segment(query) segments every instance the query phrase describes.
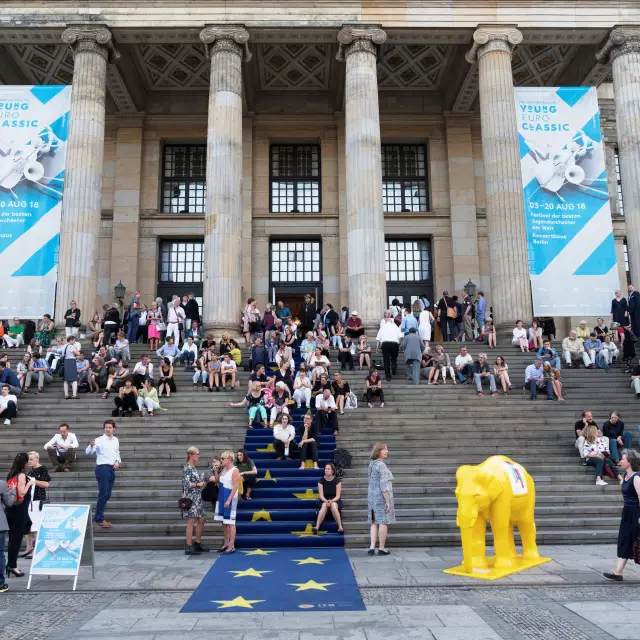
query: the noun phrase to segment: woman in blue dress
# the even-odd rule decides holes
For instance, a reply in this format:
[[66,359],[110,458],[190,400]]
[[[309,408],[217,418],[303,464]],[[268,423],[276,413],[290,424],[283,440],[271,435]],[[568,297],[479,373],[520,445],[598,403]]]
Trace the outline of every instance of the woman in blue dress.
[[623,450],[622,458],[618,465],[624,472],[621,488],[624,500],[617,545],[617,563],[614,572],[607,572],[603,574],[606,579],[614,581],[623,581],[622,573],[629,559],[633,559],[633,544],[638,539],[640,532],[640,472],[640,456],[635,450]]

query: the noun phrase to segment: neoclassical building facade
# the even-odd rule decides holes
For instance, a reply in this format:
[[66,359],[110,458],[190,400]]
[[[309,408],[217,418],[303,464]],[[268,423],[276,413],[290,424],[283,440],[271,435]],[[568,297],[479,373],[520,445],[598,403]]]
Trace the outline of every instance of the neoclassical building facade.
[[140,289],[144,301],[192,291],[201,301],[206,326],[236,328],[241,307],[250,295],[263,305],[279,298],[296,307],[304,294],[358,310],[365,323],[374,326],[392,296],[408,302],[424,292],[431,300],[445,290],[460,292],[469,280],[488,296],[499,324],[532,316],[513,86],[598,86],[615,242],[621,283],[640,274],[640,6],[634,2],[570,1],[433,2],[347,0],[343,2],[228,2],[98,3],[91,2],[25,3],[4,1],[0,22],[0,82],[7,85],[73,83],[55,315],[60,319],[72,298],[87,315],[113,299],[113,286],[122,281],[129,293]]

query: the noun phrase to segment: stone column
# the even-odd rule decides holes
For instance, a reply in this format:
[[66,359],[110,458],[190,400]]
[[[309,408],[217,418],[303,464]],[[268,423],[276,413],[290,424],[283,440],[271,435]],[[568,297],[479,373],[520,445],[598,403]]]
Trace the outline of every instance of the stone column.
[[640,193],[637,188],[640,183],[640,24],[613,28],[605,45],[597,54],[598,62],[611,62],[614,88],[619,159],[629,261],[632,283],[637,286],[640,281]]
[[604,132],[603,134],[603,140],[605,160],[605,166],[607,174],[607,181],[608,187],[610,208],[612,216],[620,216],[620,211],[618,195],[617,173],[616,169],[615,150],[613,146],[604,142]]
[[106,76],[108,63],[117,61],[119,57],[113,46],[111,33],[106,27],[98,25],[78,25],[64,30],[61,40],[72,48],[74,59],[74,68],[69,126],[66,155],[65,183],[62,212],[55,314],[56,326],[64,326],[64,314],[73,298],[82,312],[81,322],[85,326],[95,311],[96,297],[99,231],[100,227],[103,153],[104,148]]
[[203,312],[205,329],[237,331],[242,307],[242,232],[243,222],[242,189],[243,164],[242,151],[242,62],[251,58],[248,48],[249,33],[241,26],[208,26],[199,34],[211,61],[207,140],[206,195]]
[[466,58],[469,63],[477,62],[479,67],[479,86],[483,155],[486,195],[486,210],[491,277],[491,298],[496,324],[513,326],[517,319],[529,320],[532,315],[532,303],[528,263],[528,255],[518,137],[511,63],[513,48],[523,40],[522,34],[512,26],[479,26],[473,36],[474,43]]
[[338,60],[346,60],[345,103],[346,206],[349,296],[349,308],[358,312],[365,326],[371,328],[378,327],[383,312],[386,308],[386,282],[384,252],[384,220],[382,204],[381,144],[376,61],[377,47],[386,41],[386,33],[377,27],[343,27],[338,35],[339,48]]

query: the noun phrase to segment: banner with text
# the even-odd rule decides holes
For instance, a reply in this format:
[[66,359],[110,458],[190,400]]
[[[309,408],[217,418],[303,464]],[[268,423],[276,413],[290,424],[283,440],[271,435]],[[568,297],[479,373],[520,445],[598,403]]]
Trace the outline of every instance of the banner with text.
[[71,95],[71,86],[63,85],[41,86],[0,86],[0,263],[3,267],[3,294],[0,298],[0,317],[41,318],[44,313],[53,314],[56,279],[67,138]]
[[515,90],[528,245],[529,267],[535,316],[596,316],[609,314],[611,301],[619,284],[606,174],[604,149],[595,87],[522,87]]

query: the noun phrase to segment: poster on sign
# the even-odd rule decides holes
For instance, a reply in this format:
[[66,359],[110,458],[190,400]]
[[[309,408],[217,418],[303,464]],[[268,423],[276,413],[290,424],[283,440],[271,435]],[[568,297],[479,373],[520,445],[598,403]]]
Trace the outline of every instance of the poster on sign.
[[[32,576],[37,575],[52,575],[74,577],[74,591],[76,586],[77,578],[83,555],[83,551],[88,522],[90,521],[91,507],[87,505],[44,504],[40,526],[37,535],[31,567],[29,580],[27,588],[30,588]],[[90,547],[93,545],[92,529],[89,527],[90,541]]]
[[0,300],[0,317],[40,318],[46,313],[53,314],[60,233],[60,227],[71,94],[71,86],[0,86],[0,263],[3,267],[3,294]]
[[604,149],[596,91],[594,87],[521,87],[515,89],[515,94],[528,247],[529,267],[535,316],[607,316],[610,312],[611,301],[619,284],[606,174]]

